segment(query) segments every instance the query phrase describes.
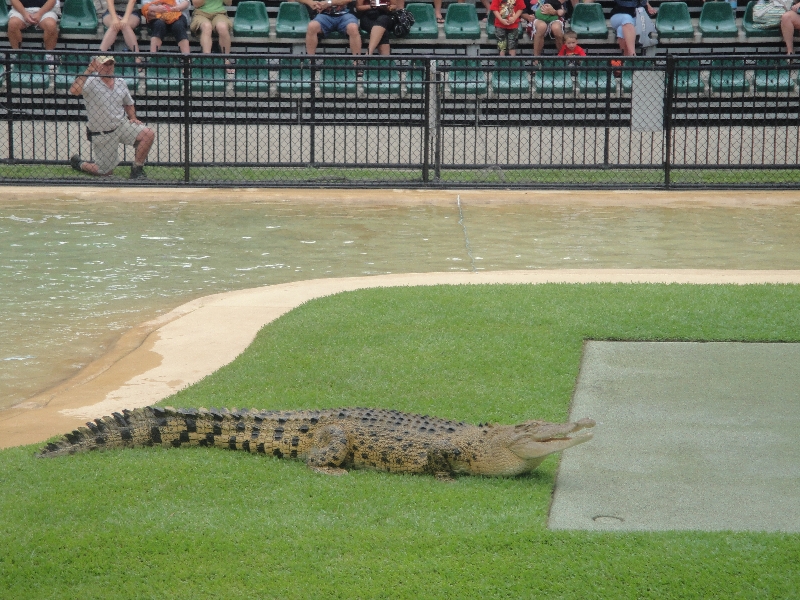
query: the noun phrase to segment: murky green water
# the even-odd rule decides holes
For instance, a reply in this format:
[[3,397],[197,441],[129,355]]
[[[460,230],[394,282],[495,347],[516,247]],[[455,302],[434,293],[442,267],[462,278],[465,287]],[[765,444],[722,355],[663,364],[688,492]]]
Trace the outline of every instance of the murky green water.
[[98,356],[125,330],[194,298],[216,292],[306,279],[387,273],[485,269],[592,268],[681,268],[800,269],[800,206],[753,209],[697,208],[609,208],[548,206],[459,206],[449,206],[365,207],[281,203],[225,202],[93,203],[76,201],[0,202],[0,408],[10,406],[64,379]]

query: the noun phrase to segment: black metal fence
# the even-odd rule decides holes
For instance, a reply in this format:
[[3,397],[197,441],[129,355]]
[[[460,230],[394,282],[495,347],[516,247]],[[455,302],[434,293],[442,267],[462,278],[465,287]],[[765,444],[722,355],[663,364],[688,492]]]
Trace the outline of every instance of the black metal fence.
[[[549,187],[594,188],[800,187],[800,95],[798,91],[799,63],[782,56],[678,55],[620,60],[605,56],[568,61],[556,57],[396,56],[353,60],[353,56],[233,55],[233,66],[216,56],[162,54],[117,55],[116,74],[124,78],[135,99],[138,117],[157,132],[146,170],[149,179],[130,182],[139,185],[444,187],[448,186],[543,188]],[[76,75],[83,72],[92,55],[81,52],[48,60],[42,52],[0,54],[2,113],[6,131],[0,134],[0,183],[125,184],[133,149],[121,149],[122,164],[111,178],[94,178],[71,170],[68,159],[75,153],[91,158],[82,99],[67,94]]]

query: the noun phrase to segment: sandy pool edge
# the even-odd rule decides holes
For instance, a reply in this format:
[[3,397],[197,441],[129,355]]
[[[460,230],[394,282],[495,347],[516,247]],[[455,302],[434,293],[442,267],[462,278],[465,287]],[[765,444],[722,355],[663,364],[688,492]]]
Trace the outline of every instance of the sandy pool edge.
[[[414,273],[310,280],[220,293],[193,300],[142,326],[147,335],[111,360],[106,356],[88,366],[68,381],[13,408],[0,412],[0,448],[37,443],[80,426],[87,420],[110,414],[115,411],[152,404],[197,381],[235,359],[251,342],[263,326],[306,301],[346,291],[379,287],[475,284],[617,283],[753,284],[772,283],[800,284],[800,271],[755,270],[639,269],[575,269],[562,270]],[[105,361],[100,369],[96,364]]]

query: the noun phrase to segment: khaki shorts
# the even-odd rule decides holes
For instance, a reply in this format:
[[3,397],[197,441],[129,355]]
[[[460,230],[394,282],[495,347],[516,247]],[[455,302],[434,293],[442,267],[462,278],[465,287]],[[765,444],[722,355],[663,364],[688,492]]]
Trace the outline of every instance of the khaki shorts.
[[230,33],[233,27],[233,23],[227,15],[227,13],[208,13],[198,9],[193,12],[190,30],[196,37],[200,30],[201,24],[206,22],[211,23],[213,29],[216,29],[218,23],[223,22],[227,24],[228,30]]
[[[58,23],[60,15],[60,8],[54,7],[53,9],[47,12],[40,18],[40,22],[46,19],[53,19]],[[16,18],[26,23],[26,28],[30,27],[25,20],[24,16],[14,8],[10,6],[8,15],[9,19]],[[26,11],[30,14],[34,14],[40,10],[39,8],[27,8]]]
[[93,161],[97,164],[99,172],[102,174],[110,173],[119,163],[119,144],[123,144],[133,146],[139,134],[147,128],[144,124],[135,124],[129,121],[124,121],[119,127],[110,133],[99,135],[95,135],[92,140],[92,147]]

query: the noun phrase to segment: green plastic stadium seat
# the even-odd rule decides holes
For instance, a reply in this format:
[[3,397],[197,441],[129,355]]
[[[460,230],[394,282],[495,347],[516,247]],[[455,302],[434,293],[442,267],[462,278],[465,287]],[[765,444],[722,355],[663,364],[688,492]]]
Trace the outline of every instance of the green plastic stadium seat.
[[270,71],[268,65],[267,60],[263,58],[244,58],[238,60],[235,68],[234,85],[234,91],[239,94],[268,94],[270,91]]
[[437,39],[439,32],[434,10],[432,4],[420,3],[408,3],[405,8],[413,14],[415,21],[407,37],[409,39]]
[[606,69],[578,71],[576,79],[578,92],[587,95],[603,95],[615,91],[616,85],[616,80],[612,74],[611,78],[609,83]]
[[[479,95],[488,93],[488,86],[485,71],[474,69],[479,64],[474,60],[454,60],[452,66],[463,70],[453,70],[448,72],[449,84],[451,93],[455,95]],[[474,70],[467,69],[471,66]]]
[[[713,93],[741,93],[749,90],[749,82],[746,77],[745,64],[743,60],[734,59],[712,60],[711,64],[712,68],[709,74],[709,90]],[[732,67],[729,69],[717,69],[720,67]]]
[[92,0],[66,0],[63,5],[62,12],[62,16],[59,23],[60,33],[67,34],[93,34],[97,33],[98,25],[98,18]]
[[305,5],[295,2],[281,2],[276,23],[276,34],[278,37],[295,38],[305,38],[306,32],[309,22],[308,12]]
[[517,60],[513,61],[498,61],[497,66],[512,68],[516,70],[494,70],[491,77],[492,87],[493,91],[498,94],[528,94],[530,91],[530,83],[529,74],[522,62]]
[[579,39],[607,39],[608,35],[608,29],[602,7],[599,3],[592,3],[588,4],[579,4],[575,6],[571,22],[571,29],[577,33]]
[[795,82],[792,78],[790,69],[775,61],[771,61],[767,59],[757,60],[753,81],[755,90],[759,92],[777,93],[780,92],[789,92],[793,91]]
[[573,91],[573,81],[570,71],[537,71],[534,75],[533,79],[535,90],[538,94],[557,95],[571,94]]
[[156,55],[148,61],[145,67],[145,88],[148,93],[157,92],[179,92],[183,90],[183,77],[182,56],[178,55],[167,56],[163,55]]
[[278,74],[278,90],[281,95],[293,96],[297,94],[308,93],[311,89],[312,73],[310,64],[307,59],[293,59],[281,59]]
[[673,86],[675,93],[682,94],[696,94],[705,92],[705,86],[701,74],[700,63],[697,59],[687,61],[679,61],[675,68]]
[[726,1],[720,1],[712,0],[704,3],[699,20],[699,28],[703,36],[711,38],[728,37],[735,37],[739,34],[732,8]]
[[425,80],[426,73],[425,68],[428,61],[422,60],[411,60],[411,66],[415,69],[406,71],[406,88],[408,93],[414,95],[423,95],[425,91]]
[[320,88],[323,93],[334,94],[355,94],[357,90],[357,72],[353,67],[352,59],[326,59],[321,70],[320,79]]
[[77,76],[85,71],[88,63],[88,57],[69,55],[64,55],[57,65],[54,78],[54,85],[56,90],[61,91],[69,89]]
[[[40,55],[20,54],[16,60],[12,55],[11,69],[9,76],[12,90],[45,90],[49,85],[50,81],[48,65],[42,61],[44,57]],[[39,64],[25,64],[27,61],[39,61]]]
[[753,21],[753,8],[756,2],[752,0],[747,4],[742,23],[745,35],[747,38],[754,37],[773,37],[780,36],[781,34],[779,26],[769,29],[764,29],[755,27]]
[[[365,69],[362,81],[364,92],[368,94],[400,94],[400,71],[391,67],[386,69],[374,70]],[[380,60],[367,62],[365,66],[394,66],[391,60]]]
[[265,3],[259,1],[247,0],[239,3],[237,7],[233,23],[233,35],[236,37],[269,37],[270,25]]
[[193,92],[210,93],[224,93],[226,86],[226,66],[223,57],[213,57],[205,56],[192,59],[192,67],[190,81],[190,88]]
[[451,4],[447,9],[445,19],[444,29],[446,38],[451,39],[479,39],[481,35],[481,30],[474,4]]
[[0,31],[7,31],[8,18],[8,6],[5,0],[0,0]]
[[656,28],[661,38],[694,38],[694,29],[687,4],[684,2],[664,2],[659,7],[656,20]]

